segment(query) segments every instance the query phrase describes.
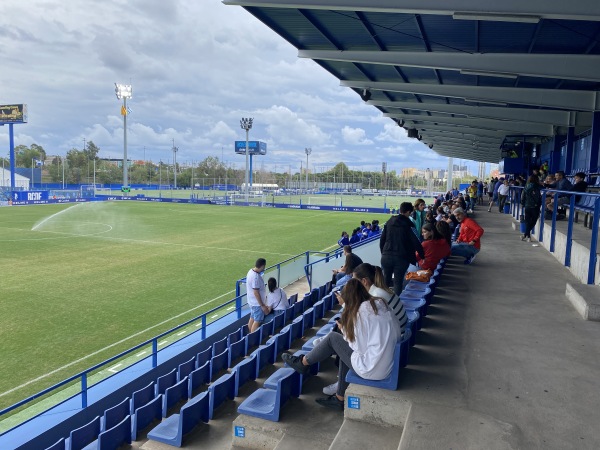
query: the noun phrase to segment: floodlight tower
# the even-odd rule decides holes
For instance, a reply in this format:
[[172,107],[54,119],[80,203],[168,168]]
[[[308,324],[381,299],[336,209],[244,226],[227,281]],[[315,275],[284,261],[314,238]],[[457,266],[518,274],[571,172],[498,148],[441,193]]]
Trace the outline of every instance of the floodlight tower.
[[129,184],[128,181],[128,172],[127,149],[127,100],[132,98],[132,85],[127,85],[115,83],[115,92],[118,99],[123,99],[123,105],[121,109],[121,115],[123,116],[124,136],[124,145],[123,168],[123,188],[124,193]]
[[249,200],[248,196],[249,194],[249,131],[252,127],[253,123],[253,118],[242,118],[240,121],[241,128],[245,130],[246,134],[246,146],[245,155],[246,159],[245,178],[245,200],[247,204]]
[[176,156],[177,152],[179,149],[174,144],[174,139],[172,140],[173,144],[172,149],[173,153],[174,169],[174,185],[175,191],[177,188],[177,169]]
[[307,161],[306,166],[306,189],[308,194],[309,183],[308,185],[308,176],[309,160],[309,156],[312,152],[312,148],[305,148],[306,157]]

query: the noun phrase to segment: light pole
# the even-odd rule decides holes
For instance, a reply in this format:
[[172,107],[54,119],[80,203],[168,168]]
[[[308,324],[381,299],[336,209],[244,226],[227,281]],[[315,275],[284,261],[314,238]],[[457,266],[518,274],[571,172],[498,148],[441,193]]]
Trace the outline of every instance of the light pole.
[[173,148],[172,146],[174,163],[173,169],[174,173],[174,188],[176,191],[177,187],[177,169],[176,156],[178,149],[178,147],[175,147],[174,142],[174,138],[173,141]]
[[123,105],[121,109],[121,115],[123,116],[124,136],[124,145],[123,168],[123,186],[122,191],[127,192],[128,184],[127,146],[127,99],[132,97],[132,85],[127,85],[119,84],[115,83],[115,92],[118,99],[123,99]]
[[309,160],[309,156],[312,152],[312,148],[305,148],[306,158],[307,158],[306,167],[306,189],[308,194],[308,187],[309,189],[308,180],[308,176]]
[[248,204],[249,184],[249,131],[252,127],[253,123],[253,118],[242,118],[240,121],[240,127],[246,131],[246,149],[245,154],[246,158],[245,179],[245,200]]

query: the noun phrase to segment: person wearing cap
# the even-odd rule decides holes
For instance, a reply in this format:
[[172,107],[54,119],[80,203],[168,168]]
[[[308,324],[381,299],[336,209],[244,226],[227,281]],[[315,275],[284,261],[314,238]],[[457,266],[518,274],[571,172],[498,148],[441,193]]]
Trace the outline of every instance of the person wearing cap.
[[456,208],[454,211],[454,215],[460,224],[460,232],[455,243],[452,244],[451,250],[451,254],[466,257],[464,264],[470,264],[481,249],[481,237],[484,233],[483,229],[476,221],[471,218],[467,217],[465,211],[461,208]]

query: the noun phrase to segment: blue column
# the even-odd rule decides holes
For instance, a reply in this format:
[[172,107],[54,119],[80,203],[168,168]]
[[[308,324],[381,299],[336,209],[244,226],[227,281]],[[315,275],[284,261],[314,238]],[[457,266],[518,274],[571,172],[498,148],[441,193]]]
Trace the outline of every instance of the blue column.
[[565,166],[564,170],[566,174],[570,174],[573,169],[573,162],[574,144],[575,138],[574,127],[569,127],[568,129],[566,145],[566,153]]
[[560,170],[560,153],[563,140],[564,142],[564,137],[558,135],[554,137],[554,147],[552,151],[550,156],[549,169],[550,173],[552,174],[556,173],[556,171]]
[[15,169],[16,165],[14,149],[14,137],[13,124],[9,124],[9,138],[10,160],[10,173],[11,187],[11,191],[15,191]]
[[600,144],[600,111],[595,111],[593,114],[593,118],[591,139],[590,162],[588,166],[590,170],[595,170],[600,166],[599,162]]

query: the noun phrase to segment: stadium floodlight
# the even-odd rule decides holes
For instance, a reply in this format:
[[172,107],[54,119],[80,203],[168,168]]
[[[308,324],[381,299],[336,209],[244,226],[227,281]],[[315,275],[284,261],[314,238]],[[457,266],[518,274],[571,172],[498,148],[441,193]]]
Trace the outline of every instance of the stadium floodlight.
[[127,85],[115,83],[115,91],[116,95],[119,100],[123,99],[123,105],[121,109],[121,115],[123,116],[124,138],[124,146],[123,169],[123,184],[122,188],[123,192],[127,192],[127,189],[129,185],[128,180],[128,172],[127,149],[127,114],[128,116],[127,99],[132,97],[132,85]]
[[309,185],[308,182],[308,176],[309,160],[309,156],[312,152],[312,148],[305,148],[306,158],[307,158],[306,169],[306,189],[308,194]]
[[246,203],[248,202],[249,186],[249,131],[253,125],[253,118],[242,118],[240,121],[241,128],[245,130],[246,134],[246,149],[245,153],[246,157],[245,180],[245,195]]

